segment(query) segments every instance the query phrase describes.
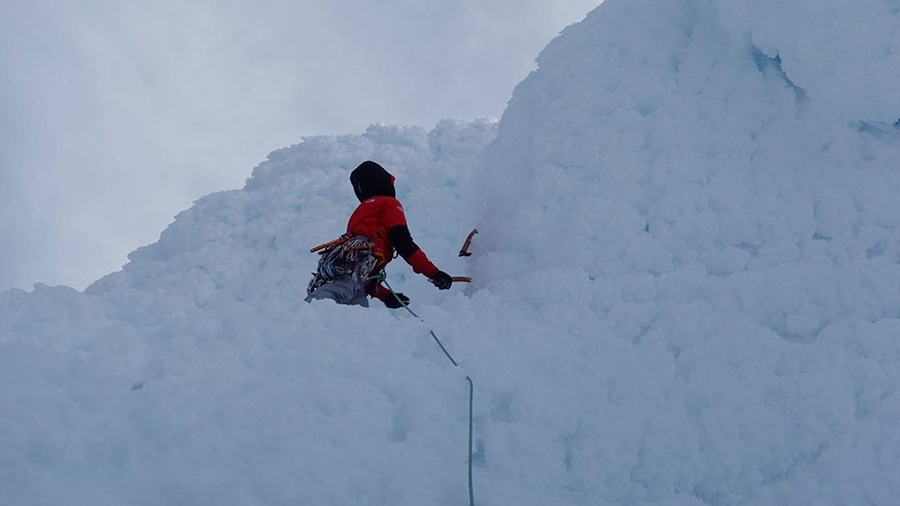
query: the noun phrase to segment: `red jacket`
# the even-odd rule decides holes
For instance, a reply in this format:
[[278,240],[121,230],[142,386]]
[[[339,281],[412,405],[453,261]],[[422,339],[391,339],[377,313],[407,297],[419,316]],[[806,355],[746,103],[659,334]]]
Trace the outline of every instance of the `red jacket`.
[[[381,268],[393,259],[396,248],[414,271],[431,278],[438,272],[438,268],[430,261],[422,250],[413,242],[408,230],[406,218],[402,205],[396,198],[388,196],[372,196],[362,201],[350,218],[347,227],[347,233],[366,236],[374,243],[374,250],[385,258]],[[379,284],[373,284],[367,289],[370,294],[382,300],[391,293]]]

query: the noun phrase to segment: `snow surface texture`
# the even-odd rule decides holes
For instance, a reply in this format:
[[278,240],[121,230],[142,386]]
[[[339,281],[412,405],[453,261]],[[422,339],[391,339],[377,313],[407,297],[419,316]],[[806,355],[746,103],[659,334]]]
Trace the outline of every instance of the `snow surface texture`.
[[[451,272],[458,267],[459,187],[496,131],[496,121],[440,122],[434,130],[373,125],[361,136],[315,137],[274,153],[256,169],[244,189],[205,196],[164,231],[157,243],[134,251],[124,269],[95,282],[83,293],[64,287],[37,286],[33,294],[14,289],[0,294],[0,481],[4,504],[214,505],[279,504],[456,504],[466,500],[467,389],[464,379],[436,347],[423,324],[406,313],[302,302],[317,257],[308,250],[341,234],[357,202],[349,182],[349,173],[362,159],[379,159],[398,178],[398,196],[405,204],[414,236],[435,262]],[[389,266],[392,285],[410,295],[423,315],[453,330],[451,309],[432,304],[464,295],[437,291],[422,278],[406,282],[414,273],[400,261]],[[447,346],[461,343],[462,336],[446,335]]]
[[[900,198],[900,127],[900,14],[897,0],[821,1],[813,7],[789,1],[609,0],[543,50],[537,70],[518,86],[501,122],[442,122],[433,129],[375,126],[360,136],[316,137],[270,155],[242,190],[209,195],[178,216],[157,243],[133,252],[129,264],[80,293],[62,286],[0,293],[0,486],[9,504],[202,504],[457,505],[466,503],[466,373],[476,381],[476,500],[481,505],[894,505],[900,495]],[[396,175],[413,236],[438,266],[456,275],[471,268],[474,286],[439,293],[398,260],[389,267],[390,284],[409,295],[426,325],[402,311],[301,303],[316,258],[307,249],[339,234],[356,203],[346,177],[366,158],[378,160]],[[462,237],[476,223],[480,229],[471,260],[454,257]],[[462,366],[453,369],[427,333],[433,327]]]
[[[489,280],[490,290],[523,313],[520,332],[507,332],[506,348],[517,351],[522,370],[541,373],[517,389],[511,404],[526,412],[516,424],[543,428],[556,451],[557,469],[524,467],[525,482],[547,487],[547,479],[573,504],[900,504],[900,494],[900,211],[900,86],[900,19],[897,1],[609,1],[554,41],[539,55],[539,68],[516,88],[480,176],[482,245],[492,250],[479,258],[474,278]],[[509,445],[517,461],[551,460],[545,447]],[[542,418],[531,412],[547,400],[536,396],[535,383],[557,394]]]

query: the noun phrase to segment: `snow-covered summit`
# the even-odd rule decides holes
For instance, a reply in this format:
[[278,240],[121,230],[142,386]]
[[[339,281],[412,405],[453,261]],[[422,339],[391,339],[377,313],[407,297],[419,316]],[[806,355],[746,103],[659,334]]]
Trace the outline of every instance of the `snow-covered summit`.
[[[589,278],[607,281],[622,276],[642,276],[679,275],[681,279],[668,297],[708,297],[709,288],[733,290],[735,297],[708,299],[753,317],[788,338],[811,339],[829,323],[844,319],[870,321],[898,314],[890,297],[866,298],[865,293],[889,294],[893,289],[900,251],[896,238],[900,217],[900,171],[895,170],[900,148],[900,87],[900,17],[883,2],[827,2],[814,8],[788,2],[668,2],[636,0],[606,3],[551,43],[539,57],[540,68],[519,85],[500,125],[498,140],[489,150],[480,200],[486,235],[497,242],[499,265],[487,264],[483,270],[495,273],[509,263],[508,255],[534,258],[532,268],[581,268]],[[835,49],[833,40],[855,39],[844,53]],[[782,301],[784,292],[802,294],[802,300]],[[761,283],[753,294],[741,293],[749,282]],[[507,198],[511,180],[524,182],[515,186],[516,198]],[[835,65],[817,73],[827,59]],[[685,281],[697,286],[685,291]]]
[[[897,495],[897,459],[882,456],[897,450],[898,371],[892,364],[900,355],[900,199],[900,126],[900,19],[896,1],[744,2],[610,0],[551,42],[538,58],[539,68],[518,85],[484,160],[474,203],[489,252],[477,258],[475,276],[508,301],[551,323],[524,350],[570,346],[569,360],[584,356],[589,342],[598,348],[574,383],[588,391],[560,423],[569,486],[577,497],[631,504],[890,504]],[[570,389],[570,378],[560,375],[557,390]]]
[[[484,505],[650,505],[893,504],[900,493],[900,369],[900,210],[898,62],[898,4],[895,0],[787,1],[609,0],[551,42],[538,58],[538,68],[518,86],[500,122],[445,121],[430,129],[376,125],[361,135],[314,137],[269,155],[241,190],[205,196],[163,232],[158,242],[133,252],[128,265],[81,292],[58,286],[0,292],[0,485],[14,504],[464,504],[466,500],[466,374],[475,379],[476,499]],[[301,302],[315,259],[307,250],[338,235],[356,203],[346,178],[363,159],[376,159],[395,174],[414,237],[437,265],[454,274],[472,273],[474,285],[440,293],[398,261],[389,266],[390,284],[409,295],[426,325],[404,312]],[[454,256],[465,233],[476,224],[480,232],[469,260]],[[462,367],[451,368],[428,334],[436,330]]]

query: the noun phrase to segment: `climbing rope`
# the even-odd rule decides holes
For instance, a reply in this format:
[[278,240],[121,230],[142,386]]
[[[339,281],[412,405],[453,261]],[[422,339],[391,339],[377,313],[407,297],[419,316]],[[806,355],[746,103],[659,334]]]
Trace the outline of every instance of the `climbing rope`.
[[[473,409],[474,385],[472,379],[467,374],[466,379],[469,385],[469,416],[468,439],[468,480],[469,506],[475,506],[473,478]],[[403,301],[386,281],[386,276],[382,273],[378,278],[387,288],[398,302],[401,305],[413,316],[423,323],[427,323],[409,308],[408,304]],[[430,329],[430,334],[445,355],[456,368],[460,365],[457,362],[451,355],[432,329]]]
[[474,386],[470,376],[465,377],[469,384],[469,420],[468,443],[468,482],[469,500],[470,506],[475,506],[473,482],[473,394]]

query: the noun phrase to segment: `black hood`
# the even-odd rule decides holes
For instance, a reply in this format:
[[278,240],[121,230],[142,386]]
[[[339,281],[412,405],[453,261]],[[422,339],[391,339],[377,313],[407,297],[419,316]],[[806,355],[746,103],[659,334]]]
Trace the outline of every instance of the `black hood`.
[[383,196],[396,197],[394,185],[394,177],[390,174],[381,166],[377,163],[372,161],[365,161],[351,172],[350,179],[355,193],[360,202],[369,198],[376,196]]

